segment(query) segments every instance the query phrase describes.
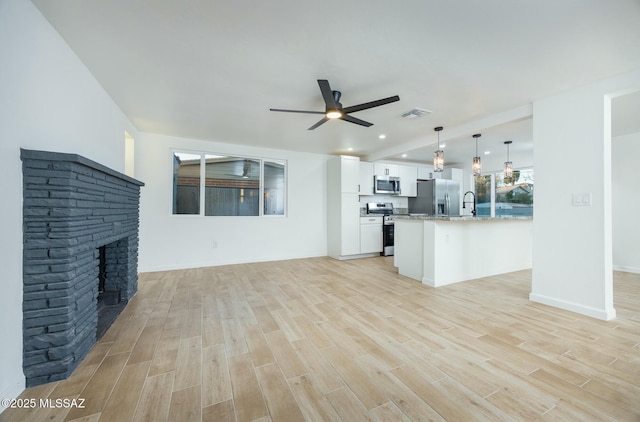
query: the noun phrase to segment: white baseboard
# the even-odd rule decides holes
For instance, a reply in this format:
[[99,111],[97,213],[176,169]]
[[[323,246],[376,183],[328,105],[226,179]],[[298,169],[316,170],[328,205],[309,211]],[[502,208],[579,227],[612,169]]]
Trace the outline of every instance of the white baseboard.
[[607,321],[616,318],[616,311],[614,308],[610,309],[599,309],[559,299],[533,293],[530,293],[529,298],[531,301],[558,308],[574,312],[598,319]]
[[351,255],[347,255],[336,257],[332,257],[332,258],[340,260],[349,260],[365,258],[378,257],[380,256],[380,253],[369,253],[365,254]]
[[424,277],[421,279],[421,283],[428,286],[432,287],[436,287],[434,281]]
[[[19,377],[12,382],[0,392],[0,399],[4,400],[7,399],[11,400],[16,398],[25,390],[26,386],[24,377]],[[6,409],[0,405],[0,414]]]
[[142,265],[138,265],[138,272],[141,273],[178,270],[199,268],[212,267],[227,265],[245,264],[254,263],[299,259],[323,257],[326,256],[326,251],[317,252],[317,253],[286,256],[267,256],[257,259],[246,259],[244,258],[228,260],[217,260],[194,262],[190,262],[178,264],[166,263],[166,264],[146,266]]

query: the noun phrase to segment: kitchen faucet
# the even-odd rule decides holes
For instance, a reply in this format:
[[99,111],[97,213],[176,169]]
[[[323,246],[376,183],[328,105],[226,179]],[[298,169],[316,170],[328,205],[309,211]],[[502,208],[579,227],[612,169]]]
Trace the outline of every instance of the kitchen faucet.
[[473,204],[473,208],[471,212],[472,216],[476,216],[476,197],[473,191],[468,191],[464,193],[463,197],[462,208],[466,208],[466,205],[467,201],[465,201],[466,195],[470,193],[473,197],[473,201],[472,202],[468,202]]

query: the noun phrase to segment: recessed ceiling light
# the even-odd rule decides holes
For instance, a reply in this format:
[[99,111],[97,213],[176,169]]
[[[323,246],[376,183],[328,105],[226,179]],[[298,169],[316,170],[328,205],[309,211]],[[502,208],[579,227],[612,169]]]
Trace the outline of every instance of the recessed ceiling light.
[[489,155],[490,153],[490,151],[484,151],[484,155]]
[[407,156],[406,152],[405,154],[402,154],[401,156],[402,158],[406,158]]
[[379,139],[385,139],[386,137],[386,135],[384,134],[380,134],[379,137]]
[[353,149],[354,148],[350,147],[349,146],[348,151],[353,151]]

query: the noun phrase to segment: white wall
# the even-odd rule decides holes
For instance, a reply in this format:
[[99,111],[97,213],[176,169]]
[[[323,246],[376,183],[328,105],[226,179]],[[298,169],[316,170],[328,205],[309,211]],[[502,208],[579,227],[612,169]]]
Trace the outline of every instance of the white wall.
[[[612,271],[611,131],[610,102],[608,95],[638,88],[640,84],[640,69],[632,72],[534,103],[533,124],[535,176],[536,186],[534,195],[535,213],[533,235],[533,271],[531,300],[566,309],[603,319],[614,318]],[[591,206],[572,206],[573,194],[591,194]]]
[[638,162],[640,158],[640,132],[612,138],[612,165],[613,237],[613,266],[614,270],[640,273],[640,226],[637,220],[637,216],[640,211],[640,191],[638,187]]
[[[327,251],[326,198],[326,163],[328,156],[240,146],[222,143],[179,138],[143,133],[136,140],[136,177],[147,185],[142,189],[139,262],[139,271],[143,272],[196,267],[320,256],[326,256]],[[267,158],[284,159],[288,161],[288,190],[287,217],[225,217],[172,215],[172,148],[202,152]]]
[[31,2],[22,0],[1,0],[0,5],[0,56],[2,60],[0,67],[0,154],[3,163],[0,167],[0,196],[4,200],[0,212],[0,222],[2,237],[0,249],[0,267],[2,271],[2,293],[0,297],[0,336],[2,343],[0,350],[0,399],[16,397],[24,389],[24,376],[22,369],[22,176],[20,156],[20,148],[76,153],[120,171],[123,171],[124,135],[125,129],[135,137],[137,132],[84,66]]

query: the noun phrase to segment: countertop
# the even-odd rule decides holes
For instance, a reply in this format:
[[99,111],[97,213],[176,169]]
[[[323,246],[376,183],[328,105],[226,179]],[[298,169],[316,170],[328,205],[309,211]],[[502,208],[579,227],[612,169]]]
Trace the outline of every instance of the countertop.
[[[393,211],[392,215],[397,216],[401,215],[406,216],[410,215],[409,214],[407,208],[395,208]],[[361,208],[360,211],[360,217],[383,217],[383,214],[371,214],[367,213],[366,208]]]
[[450,221],[454,222],[461,221],[493,221],[516,220],[531,220],[534,218],[530,216],[500,216],[496,217],[482,216],[456,216],[446,217],[432,216],[424,214],[412,214],[408,215],[397,215],[395,221],[410,220],[418,220],[441,221]]

